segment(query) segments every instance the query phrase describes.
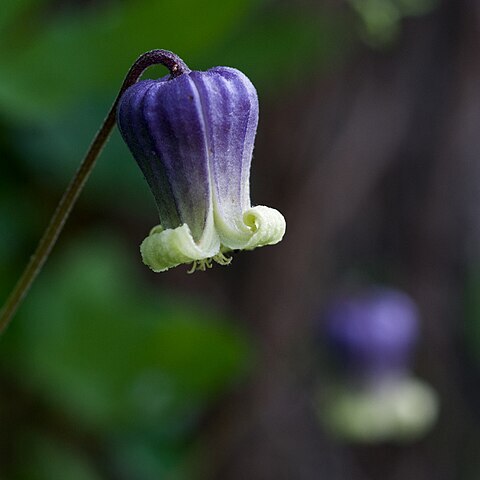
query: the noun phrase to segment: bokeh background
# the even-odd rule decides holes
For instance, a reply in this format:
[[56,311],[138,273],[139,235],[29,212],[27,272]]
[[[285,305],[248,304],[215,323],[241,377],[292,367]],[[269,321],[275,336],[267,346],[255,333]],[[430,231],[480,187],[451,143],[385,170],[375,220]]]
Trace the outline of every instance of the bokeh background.
[[[480,479],[480,187],[480,2],[472,0],[174,0],[2,0],[0,13],[0,295],[5,298],[30,255],[57,202],[115,96],[124,75],[139,53],[155,48],[172,49],[194,70],[225,64],[243,70],[258,88],[261,112],[252,172],[252,202],[276,207],[287,217],[287,236],[279,245],[235,255],[231,266],[188,275],[186,266],[155,275],[140,263],[139,244],[157,220],[155,202],[117,131],[112,135],[50,259],[0,345],[0,480],[143,480],[164,479],[281,480]],[[410,441],[354,442],[338,438],[325,428],[317,399],[330,380],[321,331],[321,309],[338,291],[377,284],[403,289],[417,302],[421,315],[421,337],[412,371],[437,392],[440,408],[437,422],[424,436]],[[154,78],[166,73],[157,66],[145,74]]]

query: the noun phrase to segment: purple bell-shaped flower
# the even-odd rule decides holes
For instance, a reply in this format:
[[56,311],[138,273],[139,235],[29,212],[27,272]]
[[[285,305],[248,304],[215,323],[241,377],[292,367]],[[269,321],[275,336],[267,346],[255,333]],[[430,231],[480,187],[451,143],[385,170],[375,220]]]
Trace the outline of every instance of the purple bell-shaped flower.
[[339,375],[329,387],[321,385],[321,418],[329,429],[336,435],[352,441],[368,442],[399,441],[411,440],[424,434],[434,423],[438,410],[438,401],[434,390],[424,382],[414,377],[410,371],[414,347],[419,335],[419,312],[413,300],[403,292],[388,288],[372,287],[353,294],[344,295],[331,302],[322,313],[324,338],[327,348],[336,364]]
[[158,208],[161,224],[153,228],[141,246],[143,261],[153,270],[159,272],[183,263],[193,263],[194,268],[203,269],[211,265],[212,260],[225,265],[231,260],[223,254],[236,249],[250,249],[279,242],[285,233],[285,220],[278,211],[264,206],[251,207],[249,185],[250,166],[258,120],[258,102],[255,88],[246,76],[234,68],[216,67],[204,72],[192,71],[185,67],[180,74],[155,80],[140,81],[128,89],[121,99],[118,108],[117,120],[121,134],[135,157],[154,195]]

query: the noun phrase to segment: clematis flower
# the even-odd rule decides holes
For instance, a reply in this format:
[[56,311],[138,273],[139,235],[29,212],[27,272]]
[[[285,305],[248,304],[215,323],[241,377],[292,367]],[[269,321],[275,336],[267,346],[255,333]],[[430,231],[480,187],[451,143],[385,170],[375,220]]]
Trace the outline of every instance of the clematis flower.
[[192,270],[210,268],[212,261],[227,265],[231,259],[224,254],[233,250],[250,250],[260,246],[277,244],[282,238],[286,227],[284,217],[277,210],[264,206],[251,206],[249,184],[250,168],[258,118],[258,101],[255,88],[247,77],[235,68],[216,67],[204,72],[185,69],[181,75],[141,81],[130,87],[121,98],[117,112],[117,122],[121,133],[143,173],[156,200],[161,224],[153,228],[140,247],[144,263],[157,273],[183,263],[193,263]]
[[408,295],[396,289],[380,287],[371,287],[354,294],[344,295],[331,302],[321,314],[325,344],[337,366],[337,378],[328,386],[323,385],[319,397],[319,416],[332,433],[347,440],[361,443],[398,442],[412,441],[427,433],[436,421],[439,407],[438,396],[431,386],[414,376],[411,370],[415,345],[419,337],[419,312],[415,303]]

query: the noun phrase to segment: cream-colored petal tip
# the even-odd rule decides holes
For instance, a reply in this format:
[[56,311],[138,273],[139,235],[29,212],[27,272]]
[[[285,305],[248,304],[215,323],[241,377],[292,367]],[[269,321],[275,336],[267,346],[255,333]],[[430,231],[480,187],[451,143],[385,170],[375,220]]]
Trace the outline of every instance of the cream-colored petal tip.
[[186,264],[213,257],[219,253],[219,243],[218,239],[211,240],[208,245],[197,244],[194,240],[187,224],[183,225],[174,229],[168,229],[164,230],[160,225],[153,228],[148,236],[142,243],[140,247],[143,262],[155,272],[162,272],[181,264]]
[[250,228],[252,235],[248,241],[244,248],[248,250],[267,245],[272,245],[281,241],[286,231],[286,224],[285,219],[280,212],[272,208],[264,206],[256,206],[244,212],[243,219],[244,223]]

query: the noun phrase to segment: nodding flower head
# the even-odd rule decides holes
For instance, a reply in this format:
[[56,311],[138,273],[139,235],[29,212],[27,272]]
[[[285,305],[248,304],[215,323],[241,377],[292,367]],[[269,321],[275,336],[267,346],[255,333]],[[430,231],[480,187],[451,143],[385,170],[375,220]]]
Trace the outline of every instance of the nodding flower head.
[[418,337],[418,312],[413,300],[405,294],[393,289],[370,287],[355,294],[345,295],[330,303],[323,313],[324,329],[327,346],[340,369],[337,376],[329,386],[322,385],[318,406],[320,418],[332,433],[349,441],[365,443],[392,441],[401,442],[415,440],[427,432],[436,420],[439,406],[437,394],[428,384],[412,375],[409,368],[412,358],[412,351]]
[[385,375],[398,374],[408,369],[412,355],[412,351],[418,336],[418,314],[417,307],[409,296],[397,290],[377,287],[365,290],[353,295],[344,296],[331,303],[324,312],[324,317],[326,336],[328,347],[342,368],[349,374],[371,377],[381,377]]
[[120,131],[142,171],[154,195],[159,210],[160,224],[153,228],[141,246],[143,260],[153,271],[160,272],[183,263],[193,263],[193,268],[206,269],[213,261],[226,265],[231,260],[225,253],[239,249],[249,250],[261,246],[275,244],[281,240],[285,231],[285,219],[277,210],[264,206],[251,207],[249,181],[250,167],[258,119],[258,102],[255,88],[247,77],[235,68],[216,67],[204,72],[189,70],[185,68],[159,80],[144,80],[133,85],[123,94],[118,107],[117,120]]

